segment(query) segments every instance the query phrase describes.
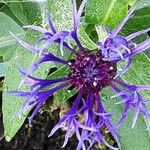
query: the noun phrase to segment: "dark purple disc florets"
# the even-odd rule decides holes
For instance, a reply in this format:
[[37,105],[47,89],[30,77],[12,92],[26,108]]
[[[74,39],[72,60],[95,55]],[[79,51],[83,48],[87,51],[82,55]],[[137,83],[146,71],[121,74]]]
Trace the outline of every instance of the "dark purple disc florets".
[[116,73],[116,63],[112,61],[113,62],[108,61],[104,61],[102,60],[102,56],[99,52],[95,54],[91,52],[87,51],[86,51],[81,54],[75,59],[70,61],[69,64],[72,70],[69,76],[71,78],[70,82],[76,87],[80,89],[81,88],[85,90],[85,91],[89,91],[94,90],[95,92],[98,91],[103,90],[101,89],[109,85],[112,79],[115,77]]

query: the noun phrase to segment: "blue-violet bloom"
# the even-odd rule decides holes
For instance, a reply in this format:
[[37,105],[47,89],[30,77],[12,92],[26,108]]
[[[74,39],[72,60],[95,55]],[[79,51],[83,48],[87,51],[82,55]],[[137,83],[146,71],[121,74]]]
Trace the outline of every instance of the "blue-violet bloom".
[[[150,47],[150,39],[149,39],[139,44],[137,44],[131,40],[136,37],[149,31],[148,29],[134,33],[125,37],[119,34],[120,31],[129,18],[132,17],[133,10],[129,11],[128,15],[123,20],[112,32],[108,27],[103,27],[107,32],[107,36],[105,40],[97,42],[97,50],[88,50],[83,46],[78,37],[78,30],[80,23],[80,19],[87,0],[83,0],[78,10],[76,6],[76,0],[73,0],[73,27],[72,31],[57,31],[51,20],[50,15],[48,18],[49,30],[39,26],[31,25],[26,26],[23,28],[29,28],[37,31],[43,34],[41,38],[37,40],[34,46],[29,44],[13,34],[11,35],[24,47],[34,53],[39,55],[40,59],[29,67],[27,71],[20,69],[23,79],[20,85],[27,85],[30,87],[30,91],[26,92],[18,90],[11,92],[26,99],[19,112],[21,114],[30,108],[35,108],[29,119],[29,124],[31,124],[33,117],[36,115],[48,98],[56,92],[67,87],[74,87],[77,91],[77,96],[71,107],[52,130],[49,135],[49,137],[53,135],[60,128],[66,127],[66,133],[64,143],[62,147],[65,147],[69,139],[74,132],[78,140],[77,150],[87,150],[92,148],[95,143],[99,144],[103,143],[111,149],[117,150],[120,146],[118,134],[118,129],[125,120],[131,108],[135,111],[133,119],[132,128],[135,124],[140,113],[147,119],[147,128],[150,128],[150,113],[147,107],[150,101],[144,99],[140,92],[142,90],[150,90],[150,85],[130,85],[116,78],[123,75],[128,70],[132,63],[132,58],[136,55],[146,50]],[[114,125],[111,118],[112,117],[112,113],[106,111],[104,107],[99,93],[107,86],[111,87],[117,94],[111,97],[121,97],[123,100],[117,103],[124,106],[124,110],[117,125]],[[69,67],[70,71],[67,76],[54,79],[40,79],[33,76],[33,72],[44,62],[55,62]],[[60,46],[60,51],[63,57],[63,47],[73,54],[74,58],[70,60],[65,60],[56,56],[48,51],[47,48],[53,43],[58,43]],[[101,130],[102,127],[106,127],[114,138],[118,146],[117,148],[109,144],[105,138]],[[127,60],[127,63],[123,69],[123,70],[117,73],[117,66],[118,62]],[[77,46],[75,50],[67,41],[69,39],[74,40]],[[80,114],[84,120],[81,121],[78,115]],[[41,47],[37,46],[42,43],[43,43]]]

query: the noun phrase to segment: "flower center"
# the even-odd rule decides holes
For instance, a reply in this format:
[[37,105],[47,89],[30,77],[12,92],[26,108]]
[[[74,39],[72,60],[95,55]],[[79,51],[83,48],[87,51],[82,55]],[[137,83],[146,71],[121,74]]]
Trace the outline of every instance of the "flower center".
[[71,84],[79,89],[82,88],[89,91],[91,90],[98,91],[102,90],[104,87],[108,86],[116,74],[116,64],[115,62],[105,61],[102,60],[102,55],[99,51],[97,54],[95,54],[87,51],[82,54],[81,54],[75,59],[70,61],[69,64],[71,69],[71,73],[69,75]]

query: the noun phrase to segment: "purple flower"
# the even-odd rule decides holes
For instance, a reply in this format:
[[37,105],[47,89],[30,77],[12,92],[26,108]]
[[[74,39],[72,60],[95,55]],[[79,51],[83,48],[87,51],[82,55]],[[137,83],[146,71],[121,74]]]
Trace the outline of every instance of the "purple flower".
[[[24,47],[34,53],[39,55],[40,59],[29,67],[27,71],[20,69],[20,73],[22,74],[23,78],[19,87],[24,85],[30,87],[30,91],[26,92],[17,90],[11,92],[26,99],[19,112],[20,115],[30,108],[35,107],[33,112],[29,119],[29,123],[31,124],[33,118],[41,108],[48,98],[50,96],[56,92],[66,87],[74,87],[77,91],[77,96],[71,107],[65,115],[60,120],[50,133],[49,137],[53,135],[58,129],[65,127],[66,129],[66,134],[63,146],[64,148],[72,134],[75,134],[79,142],[78,143],[77,150],[84,149],[82,150],[91,149],[95,143],[99,144],[104,143],[111,149],[117,150],[120,147],[118,133],[117,129],[125,120],[131,108],[135,110],[132,126],[133,128],[140,113],[147,119],[147,126],[149,129],[150,123],[150,114],[147,108],[150,100],[145,100],[139,91],[142,90],[150,90],[150,85],[129,85],[115,78],[124,74],[129,68],[132,63],[132,58],[137,54],[142,52],[150,47],[150,39],[146,40],[138,45],[130,40],[150,30],[148,29],[134,33],[126,37],[120,35],[119,33],[123,26],[133,13],[133,9],[116,28],[111,32],[108,27],[103,27],[107,32],[107,36],[104,41],[98,41],[97,50],[88,50],[83,47],[78,37],[78,29],[80,22],[80,18],[87,0],[83,0],[77,12],[76,1],[73,0],[73,10],[74,14],[73,19],[73,27],[72,31],[57,31],[54,26],[50,17],[48,17],[49,25],[49,30],[38,26],[28,25],[23,28],[30,28],[42,33],[44,35],[39,39],[37,40],[35,46],[29,44],[12,34],[17,41]],[[111,119],[112,113],[106,111],[99,94],[103,88],[108,86],[110,86],[117,94],[111,97],[121,97],[123,100],[117,103],[124,105],[124,110],[117,125],[114,125]],[[36,78],[31,75],[43,63],[52,61],[69,67],[70,71],[67,76],[49,80]],[[65,60],[57,57],[53,54],[47,51],[47,48],[53,43],[58,43],[60,46],[60,51],[62,55],[64,47],[74,54],[74,58],[70,60]],[[106,127],[108,131],[112,134],[118,146],[118,148],[114,147],[108,143],[101,131],[102,127]],[[127,63],[123,70],[117,74],[117,63],[123,60],[127,60]],[[78,48],[74,49],[68,42],[68,38],[74,40]],[[41,47],[38,46],[41,41],[43,43]]]

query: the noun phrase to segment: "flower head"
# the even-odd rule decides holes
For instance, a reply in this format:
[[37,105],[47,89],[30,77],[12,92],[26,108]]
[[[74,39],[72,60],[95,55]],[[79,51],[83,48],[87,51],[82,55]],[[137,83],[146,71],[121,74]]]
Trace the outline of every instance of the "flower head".
[[[80,17],[87,0],[83,0],[77,12],[76,0],[73,0],[73,8],[74,12],[73,21],[73,27],[72,31],[57,31],[54,26],[49,15],[48,19],[49,23],[49,29],[48,30],[38,26],[28,25],[23,28],[30,28],[42,33],[43,35],[36,43],[34,47],[12,34],[17,41],[24,47],[34,53],[39,55],[40,60],[30,66],[27,71],[20,69],[23,79],[20,86],[23,85],[27,85],[31,88],[29,92],[19,91],[11,91],[16,95],[24,97],[26,100],[22,106],[19,113],[20,114],[30,108],[36,106],[32,114],[29,118],[29,123],[31,124],[33,118],[41,108],[49,96],[58,91],[66,87],[74,87],[77,91],[77,96],[71,107],[65,115],[60,120],[56,126],[52,130],[48,137],[52,136],[59,128],[66,127],[66,134],[63,146],[64,148],[72,134],[76,134],[78,141],[77,150],[83,149],[84,150],[92,148],[95,143],[101,144],[102,143],[106,144],[111,149],[119,149],[109,144],[101,131],[104,126],[111,133],[117,143],[118,147],[120,147],[119,139],[117,130],[124,121],[131,107],[134,108],[135,112],[132,125],[133,128],[140,112],[147,120],[148,128],[150,125],[150,115],[147,108],[148,101],[143,98],[139,91],[142,90],[150,90],[150,86],[142,85],[129,85],[115,78],[124,74],[130,67],[132,58],[137,54],[144,51],[150,47],[150,40],[146,40],[138,45],[130,40],[148,31],[148,29],[134,33],[126,37],[119,34],[120,30],[133,13],[133,11],[130,11],[123,21],[119,24],[117,28],[111,31],[106,27],[107,36],[104,41],[98,41],[97,50],[89,50],[84,48],[78,37],[78,29],[80,22]],[[114,125],[111,118],[112,113],[106,111],[99,94],[106,86],[110,86],[117,94],[112,97],[121,97],[122,101],[117,104],[123,104],[125,108],[119,121],[118,125]],[[55,79],[47,80],[49,79],[40,79],[32,76],[32,73],[43,63],[52,61],[64,65],[71,69],[67,76]],[[60,46],[60,51],[62,55],[64,47],[74,54],[74,58],[70,60],[64,60],[47,51],[47,48],[53,43],[58,43]],[[126,59],[127,63],[123,70],[117,74],[117,63],[125,59]],[[69,42],[65,42],[69,39],[73,39],[78,47],[77,49],[70,46]],[[39,45],[41,41],[44,43],[40,48]]]

